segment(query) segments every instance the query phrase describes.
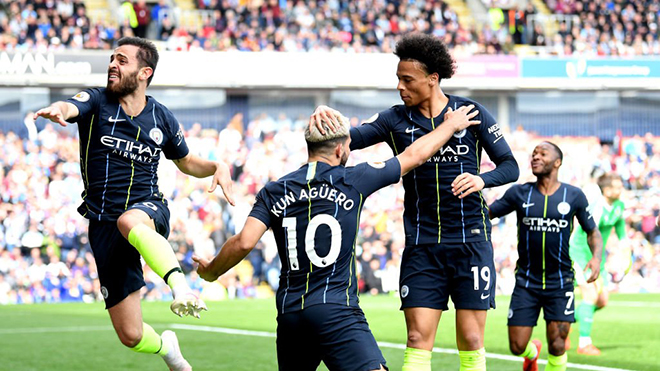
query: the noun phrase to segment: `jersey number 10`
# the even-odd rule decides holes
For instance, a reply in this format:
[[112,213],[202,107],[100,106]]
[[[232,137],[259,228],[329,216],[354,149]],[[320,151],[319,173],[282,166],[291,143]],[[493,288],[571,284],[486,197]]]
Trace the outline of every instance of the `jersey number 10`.
[[[309,259],[314,265],[322,268],[333,264],[338,258],[341,248],[342,233],[341,226],[335,218],[326,214],[319,214],[312,218],[308,224],[305,234],[305,251]],[[296,231],[297,222],[295,217],[283,218],[282,226],[286,228],[288,246],[290,270],[295,271],[300,269],[298,258]],[[328,253],[325,257],[320,257],[315,250],[315,238],[317,229],[322,224],[327,225],[330,229],[330,249]]]

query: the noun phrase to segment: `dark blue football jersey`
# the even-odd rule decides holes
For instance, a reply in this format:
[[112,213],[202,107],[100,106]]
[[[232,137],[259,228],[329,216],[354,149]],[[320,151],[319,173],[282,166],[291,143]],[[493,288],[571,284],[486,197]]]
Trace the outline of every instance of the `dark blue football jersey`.
[[279,314],[300,310],[313,305],[330,303],[358,307],[358,290],[356,276],[355,246],[361,210],[366,198],[378,189],[397,182],[400,177],[400,165],[397,157],[384,162],[360,164],[354,167],[332,166],[322,162],[312,162],[285,176],[264,186],[257,195],[256,201],[250,215],[258,219],[273,230],[282,264],[279,286],[276,301]]
[[543,195],[538,189],[535,181],[520,185],[515,185],[508,189],[502,198],[494,202],[490,207],[490,212],[493,217],[500,217],[516,210],[518,225],[518,258],[516,273],[516,284],[530,288],[553,289],[563,288],[567,285],[572,285],[574,276],[569,251],[569,239],[574,226],[574,216],[586,232],[597,227],[588,208],[587,198],[579,188],[562,183],[557,191],[549,196]]
[[134,117],[126,114],[117,99],[103,88],[95,88],[82,91],[66,101],[79,108],[79,115],[70,121],[78,123],[79,132],[81,173],[85,188],[82,195],[83,201],[78,210],[85,218],[99,220],[114,221],[132,204],[155,198],[159,199],[163,197],[159,190],[157,172],[161,151],[169,159],[179,159],[188,155],[188,148],[177,120],[169,110],[152,97],[147,96],[147,104],[141,113]]
[[[511,151],[498,124],[486,109],[478,103],[466,98],[448,95],[449,101],[447,106],[455,109],[472,104],[481,112],[475,119],[481,121],[480,125],[471,127],[454,135],[442,148],[423,165],[411,171],[402,178],[405,190],[404,207],[404,223],[407,245],[425,244],[447,242],[460,243],[490,240],[491,225],[488,216],[487,206],[480,192],[474,193],[463,199],[453,196],[451,184],[456,177],[463,173],[479,174],[483,148],[494,161],[505,156],[512,156]],[[386,142],[397,155],[417,139],[426,134],[442,123],[447,107],[434,119],[425,118],[416,108],[409,108],[402,105],[398,105],[378,114],[362,125],[351,130],[351,149],[361,149],[380,142]]]

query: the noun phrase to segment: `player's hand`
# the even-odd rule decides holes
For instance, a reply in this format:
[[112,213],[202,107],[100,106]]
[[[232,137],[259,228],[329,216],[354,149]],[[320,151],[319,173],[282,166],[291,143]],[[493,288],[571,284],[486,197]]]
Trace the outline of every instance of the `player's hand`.
[[599,277],[600,271],[600,266],[601,262],[600,259],[595,258],[591,258],[585,267],[585,272],[591,271],[591,275],[587,278],[587,283],[591,283],[595,281]]
[[217,163],[217,168],[213,176],[211,185],[208,190],[209,194],[210,193],[214,192],[217,186],[220,185],[224,196],[230,205],[235,206],[235,203],[232,196],[232,192],[233,182],[232,183],[229,167],[223,162]]
[[459,199],[465,198],[467,196],[484,188],[485,184],[483,180],[480,176],[467,173],[463,173],[456,177],[452,184],[452,191],[454,196],[458,196]]
[[450,106],[444,116],[444,122],[453,126],[455,132],[461,131],[472,125],[477,125],[482,122],[479,120],[471,120],[480,113],[478,110],[473,110],[475,106],[471,104],[467,106],[461,106],[455,112]]
[[33,115],[33,120],[35,120],[39,117],[42,117],[59,124],[64,127],[67,126],[67,122],[64,120],[64,116],[60,108],[54,104],[50,106],[39,110]]
[[326,134],[325,126],[321,122],[325,122],[330,131],[334,133],[337,129],[341,127],[341,123],[339,122],[338,118],[341,114],[340,112],[329,107],[324,105],[319,105],[310,117],[310,125],[315,125],[316,127],[322,135]]
[[198,264],[197,268],[197,272],[201,278],[209,282],[213,282],[217,280],[218,276],[211,272],[210,266],[211,262],[207,259],[202,258],[195,255],[193,255],[192,258],[193,261]]

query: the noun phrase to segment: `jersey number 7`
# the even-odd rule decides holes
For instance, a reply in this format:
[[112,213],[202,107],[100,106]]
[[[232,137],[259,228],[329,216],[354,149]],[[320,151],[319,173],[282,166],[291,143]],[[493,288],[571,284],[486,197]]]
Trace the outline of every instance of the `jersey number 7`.
[[[305,251],[309,259],[314,265],[322,268],[333,264],[338,258],[341,248],[342,232],[340,223],[332,216],[325,214],[320,214],[312,218],[308,224],[305,234]],[[300,270],[300,265],[298,261],[298,257],[296,231],[297,222],[295,217],[283,218],[282,226],[286,228],[287,240],[289,256],[289,264],[292,271]],[[327,225],[330,229],[330,249],[328,253],[325,257],[319,257],[315,249],[315,238],[317,229],[322,224]]]

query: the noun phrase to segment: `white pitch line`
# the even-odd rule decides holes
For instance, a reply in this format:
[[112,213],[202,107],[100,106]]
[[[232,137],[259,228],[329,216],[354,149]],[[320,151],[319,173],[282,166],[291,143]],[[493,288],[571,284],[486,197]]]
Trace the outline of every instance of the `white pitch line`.
[[20,328],[0,329],[0,334],[16,334],[39,333],[46,333],[69,332],[94,331],[108,331],[114,329],[110,326],[81,326],[77,327],[47,327],[25,328]]
[[[220,333],[237,335],[275,338],[277,334],[270,332],[245,330],[215,327],[179,324],[171,324],[170,327],[176,329]],[[591,365],[569,363],[566,365],[570,368],[595,371],[634,371],[632,370],[622,369]],[[486,353],[487,358],[518,362],[522,362],[522,358],[510,355],[506,355],[491,353]],[[404,349],[407,347],[403,344],[392,343],[386,342],[378,342],[379,347],[398,349]],[[434,347],[433,352],[437,353],[458,354],[457,349],[450,349]],[[547,360],[537,360],[541,364],[547,364]]]

